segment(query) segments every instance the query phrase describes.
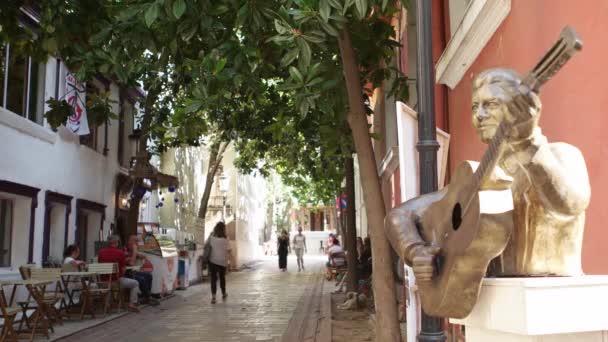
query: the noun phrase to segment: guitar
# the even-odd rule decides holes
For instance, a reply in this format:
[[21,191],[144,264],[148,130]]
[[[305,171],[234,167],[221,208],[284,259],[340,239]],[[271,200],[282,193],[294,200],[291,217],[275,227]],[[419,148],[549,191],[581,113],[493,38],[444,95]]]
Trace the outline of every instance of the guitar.
[[[464,318],[471,312],[477,300],[483,279],[490,261],[502,253],[508,242],[513,228],[513,205],[509,182],[503,183],[504,190],[496,191],[482,191],[482,186],[490,177],[503,151],[505,138],[512,126],[504,119],[499,126],[482,159],[479,164],[468,161],[459,165],[446,191],[439,192],[431,195],[432,203],[421,212],[417,224],[421,232],[426,232],[424,237],[427,242],[440,248],[439,254],[434,257],[435,273],[431,279],[420,281],[418,285],[423,308],[426,314],[439,317]],[[565,27],[557,41],[527,76],[521,81],[520,90],[524,87],[538,94],[541,87],[577,52],[582,49],[582,41],[572,28]]]

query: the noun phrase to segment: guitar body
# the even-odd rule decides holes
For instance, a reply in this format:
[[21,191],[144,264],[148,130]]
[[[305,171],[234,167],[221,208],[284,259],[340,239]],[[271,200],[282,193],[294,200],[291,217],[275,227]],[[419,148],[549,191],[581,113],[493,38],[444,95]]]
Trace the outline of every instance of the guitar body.
[[480,287],[490,261],[501,253],[508,243],[513,227],[513,205],[511,192],[507,183],[499,179],[492,188],[501,190],[479,191],[472,180],[477,163],[464,161],[457,169],[448,188],[434,194],[434,201],[423,209],[417,205],[418,227],[424,240],[433,245],[442,247],[435,259],[435,273],[430,281],[418,282],[423,309],[428,315],[441,317],[464,318],[471,312],[479,294]]

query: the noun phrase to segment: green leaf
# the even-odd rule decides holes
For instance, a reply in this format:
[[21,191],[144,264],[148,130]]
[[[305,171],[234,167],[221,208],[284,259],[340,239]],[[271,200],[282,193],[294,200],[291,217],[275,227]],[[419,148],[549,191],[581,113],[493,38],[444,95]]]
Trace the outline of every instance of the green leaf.
[[328,22],[330,14],[331,14],[331,8],[328,0],[320,0],[319,3],[319,11],[320,15],[324,22]]
[[312,34],[309,35],[302,35],[301,37],[305,39],[305,40],[314,44],[319,44],[325,42],[324,35]]
[[368,6],[367,0],[355,0],[355,3],[357,11],[359,18],[364,18],[367,12]]
[[229,11],[229,7],[225,5],[219,5],[213,10],[212,14],[215,15],[221,15]]
[[159,6],[155,3],[153,3],[146,11],[144,17],[145,22],[146,26],[151,27],[151,26],[158,17],[159,13]]
[[324,79],[320,77],[316,77],[318,78],[315,78],[306,84],[307,86],[311,87],[324,81]]
[[388,0],[383,0],[382,3],[382,11],[383,11],[385,10],[388,3]]
[[328,0],[329,4],[334,8],[341,12],[343,9],[343,7],[340,1],[338,0]]
[[178,19],[185,13],[187,5],[186,4],[185,0],[176,0],[173,4],[172,11],[173,9],[173,15]]
[[342,11],[342,15],[345,16],[349,8],[354,4],[355,0],[346,0],[345,3],[344,7]]
[[275,30],[278,32],[276,33],[283,34],[285,32],[283,27],[278,19],[275,19],[274,22]]
[[185,111],[186,113],[190,113],[198,111],[202,106],[203,105],[202,101],[198,100],[193,100],[187,107],[186,105]]
[[304,100],[300,102],[299,106],[299,110],[302,115],[302,119],[303,119],[307,116],[309,109],[310,105],[308,101]]
[[298,57],[299,53],[299,49],[297,48],[292,48],[281,60],[281,65],[283,66],[287,66],[292,64],[294,60]]
[[216,65],[213,73],[216,75],[223,70],[227,62],[227,59],[225,58],[221,58]]
[[340,36],[339,35],[339,32],[330,24],[325,22],[320,22],[321,27],[330,35],[336,37]]
[[115,73],[119,80],[119,81],[123,83],[123,84],[127,82],[127,74],[125,68],[119,65],[115,69]]
[[300,83],[303,83],[304,81],[303,75],[300,72],[296,67],[292,66],[289,68],[289,72],[291,76],[291,77]]
[[311,57],[312,53],[309,44],[302,38],[297,38],[296,42],[300,50],[300,54],[299,56],[303,67],[307,67],[310,65]]

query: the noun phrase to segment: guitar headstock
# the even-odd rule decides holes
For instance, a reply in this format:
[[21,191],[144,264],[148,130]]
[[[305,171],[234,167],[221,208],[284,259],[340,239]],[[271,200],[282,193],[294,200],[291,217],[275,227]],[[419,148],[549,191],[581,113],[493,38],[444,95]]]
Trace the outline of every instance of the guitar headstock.
[[568,26],[566,26],[562,31],[559,38],[528,75],[524,79],[521,83],[536,93],[538,93],[541,86],[560,70],[563,65],[576,53],[582,49],[583,44],[581,39],[574,29]]

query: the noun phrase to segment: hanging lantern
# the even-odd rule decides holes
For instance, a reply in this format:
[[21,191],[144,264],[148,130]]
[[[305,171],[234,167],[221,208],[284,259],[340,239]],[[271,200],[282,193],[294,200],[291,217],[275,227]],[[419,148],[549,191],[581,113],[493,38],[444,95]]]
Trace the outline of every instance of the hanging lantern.
[[177,197],[176,199],[175,197],[174,202],[174,203],[178,203],[179,202]]
[[168,189],[168,191],[172,193],[175,192],[175,186],[169,186]]
[[163,203],[159,203],[158,205],[159,207],[163,207]]

